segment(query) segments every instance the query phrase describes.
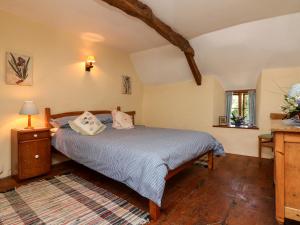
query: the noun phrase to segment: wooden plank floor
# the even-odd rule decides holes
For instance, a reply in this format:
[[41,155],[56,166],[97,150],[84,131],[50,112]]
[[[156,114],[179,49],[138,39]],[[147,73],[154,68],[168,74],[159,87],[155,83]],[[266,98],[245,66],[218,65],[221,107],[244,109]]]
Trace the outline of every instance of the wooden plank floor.
[[[273,160],[263,160],[261,166],[257,158],[233,155],[228,154],[226,157],[216,158],[215,170],[211,172],[206,169],[196,165],[172,178],[167,185],[164,198],[162,214],[160,218],[154,225],[276,225],[274,210]],[[148,201],[124,185],[103,176],[74,162],[70,161],[53,167],[52,171],[48,176],[71,172],[102,187],[127,200],[142,209],[147,210]],[[15,186],[22,185],[9,178],[0,180],[0,190],[2,192]],[[292,221],[287,221],[287,225],[299,225],[299,223]]]

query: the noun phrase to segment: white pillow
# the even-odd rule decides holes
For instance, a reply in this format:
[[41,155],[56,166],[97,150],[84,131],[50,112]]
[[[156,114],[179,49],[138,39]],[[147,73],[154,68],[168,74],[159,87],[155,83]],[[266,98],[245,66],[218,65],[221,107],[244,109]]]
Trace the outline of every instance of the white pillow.
[[85,112],[74,120],[75,121],[69,121],[69,124],[72,129],[77,132],[83,135],[94,135],[99,133],[103,131],[106,127],[106,126],[99,121],[94,115],[87,111]]
[[113,120],[113,124],[112,127],[116,129],[129,129],[134,128],[133,121],[131,116],[123,112],[115,110],[113,110],[112,113]]

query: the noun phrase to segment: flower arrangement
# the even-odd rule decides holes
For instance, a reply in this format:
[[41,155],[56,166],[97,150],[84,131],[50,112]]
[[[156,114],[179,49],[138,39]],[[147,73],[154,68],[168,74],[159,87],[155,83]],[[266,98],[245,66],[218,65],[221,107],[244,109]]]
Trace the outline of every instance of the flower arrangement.
[[235,125],[238,126],[242,125],[244,122],[245,117],[237,115],[236,116],[233,112],[232,115],[232,117],[231,118]]
[[286,118],[289,119],[294,117],[298,115],[299,117],[300,115],[300,96],[290,97],[292,96],[286,95],[285,96],[284,100],[285,104],[281,107],[283,112],[286,113]]
[[298,119],[300,119],[300,84],[296,84],[290,89],[289,94],[285,95],[284,98],[284,105],[280,107],[285,114],[286,112],[286,119],[294,118],[294,117],[298,116],[297,120]]

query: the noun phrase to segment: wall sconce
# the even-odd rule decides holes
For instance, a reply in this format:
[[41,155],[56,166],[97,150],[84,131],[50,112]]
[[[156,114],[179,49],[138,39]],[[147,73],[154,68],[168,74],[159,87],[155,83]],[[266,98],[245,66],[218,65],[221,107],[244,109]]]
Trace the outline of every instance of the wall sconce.
[[88,71],[88,72],[92,70],[90,69],[94,67],[93,63],[97,62],[95,61],[95,57],[93,56],[88,56],[86,60],[86,71]]

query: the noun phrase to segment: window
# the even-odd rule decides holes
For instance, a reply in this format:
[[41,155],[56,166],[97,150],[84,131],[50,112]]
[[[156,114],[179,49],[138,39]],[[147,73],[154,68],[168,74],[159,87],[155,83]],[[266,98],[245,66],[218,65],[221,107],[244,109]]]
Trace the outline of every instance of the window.
[[226,114],[227,118],[230,118],[229,123],[230,124],[235,124],[232,120],[232,115],[244,117],[244,125],[249,125],[254,126],[255,124],[255,114],[256,108],[255,110],[256,95],[255,90],[236,90],[232,91],[227,91],[226,94],[226,102],[227,100],[226,107]]
[[249,97],[248,92],[233,92],[231,114],[237,115],[241,116],[245,118],[245,121],[249,121]]

